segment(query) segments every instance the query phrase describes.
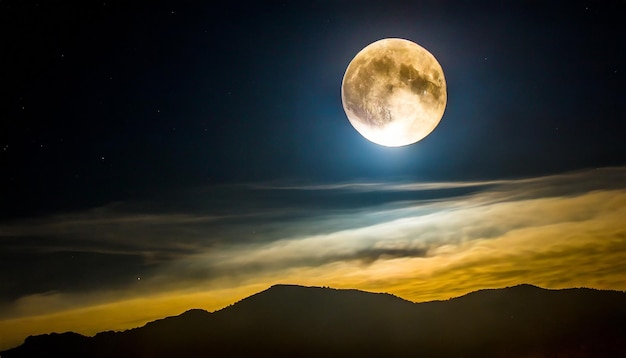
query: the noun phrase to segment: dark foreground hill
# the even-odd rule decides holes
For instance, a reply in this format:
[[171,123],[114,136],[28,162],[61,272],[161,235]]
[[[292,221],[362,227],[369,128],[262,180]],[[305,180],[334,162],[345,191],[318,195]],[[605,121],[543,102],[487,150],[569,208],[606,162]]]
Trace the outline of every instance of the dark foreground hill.
[[202,310],[190,310],[180,315],[149,323],[143,327],[122,332],[105,332],[89,338],[75,333],[54,334],[28,337],[22,346],[0,353],[3,358],[24,357],[331,357],[626,357],[626,293],[585,289],[547,290],[527,285],[494,290],[484,290],[446,301],[412,303],[391,295],[369,293],[360,291],[283,285],[277,285],[212,314]]

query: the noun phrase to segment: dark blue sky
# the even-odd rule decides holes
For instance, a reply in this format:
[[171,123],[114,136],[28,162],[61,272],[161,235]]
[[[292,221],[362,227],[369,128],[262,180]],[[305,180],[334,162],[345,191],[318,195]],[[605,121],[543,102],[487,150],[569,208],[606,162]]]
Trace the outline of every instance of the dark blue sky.
[[[466,180],[521,177],[626,163],[625,127],[626,109],[626,33],[623,23],[626,6],[623,1],[527,2],[414,1],[356,2],[337,1],[265,2],[255,5],[214,5],[162,0],[143,4],[109,1],[78,4],[63,2],[3,1],[0,5],[0,94],[0,215],[5,218],[75,210],[123,200],[148,199],[183,189],[224,183],[281,181],[326,182],[407,178],[423,180]],[[349,125],[341,106],[340,87],[343,74],[352,57],[367,44],[385,37],[401,37],[415,41],[433,53],[443,67],[448,86],[448,105],[440,126],[424,140],[407,148],[383,148],[365,140]]]

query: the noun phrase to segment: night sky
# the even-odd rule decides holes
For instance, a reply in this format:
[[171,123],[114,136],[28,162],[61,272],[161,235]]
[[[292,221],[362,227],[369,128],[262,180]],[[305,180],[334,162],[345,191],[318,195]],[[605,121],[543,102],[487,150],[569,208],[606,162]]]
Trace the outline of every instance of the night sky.
[[[0,8],[0,349],[13,347],[31,334],[70,330],[88,334],[111,329],[126,329],[195,307],[215,310],[278,282],[390,292],[413,301],[450,298],[478,289],[528,283],[550,288],[579,287],[626,290],[626,112],[626,1],[358,1],[307,1],[212,4],[180,1],[127,2],[123,1],[43,2],[1,0]],[[409,38],[436,56],[446,75],[448,102],[441,124],[426,138],[408,147],[386,148],[367,141],[349,124],[341,104],[341,79],[350,61],[364,46],[386,37]]]

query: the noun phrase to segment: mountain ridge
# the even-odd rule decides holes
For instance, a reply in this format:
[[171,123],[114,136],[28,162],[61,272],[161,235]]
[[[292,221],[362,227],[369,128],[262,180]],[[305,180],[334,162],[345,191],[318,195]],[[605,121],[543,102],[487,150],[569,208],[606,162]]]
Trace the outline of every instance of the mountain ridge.
[[279,284],[245,298],[231,305],[213,312],[197,309],[188,310],[179,315],[152,321],[141,327],[119,332],[100,332],[91,338],[70,332],[28,337],[22,345],[0,353],[3,358],[26,357],[55,354],[67,357],[93,357],[116,356],[122,357],[209,356],[229,357],[250,356],[295,357],[322,356],[405,357],[491,356],[495,357],[536,356],[626,356],[626,292],[580,288],[552,290],[530,285],[519,285],[498,289],[479,290],[447,300],[415,303],[387,293],[374,293],[360,290]]

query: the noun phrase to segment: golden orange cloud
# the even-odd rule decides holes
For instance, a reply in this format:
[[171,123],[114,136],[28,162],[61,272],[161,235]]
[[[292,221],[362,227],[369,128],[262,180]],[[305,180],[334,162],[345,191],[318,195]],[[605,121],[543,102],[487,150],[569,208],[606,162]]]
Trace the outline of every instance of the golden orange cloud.
[[[71,330],[85,334],[136,327],[155,319],[178,314],[190,308],[218,309],[277,283],[354,288],[378,292],[388,292],[413,301],[422,301],[446,299],[480,289],[502,287],[528,283],[548,288],[587,287],[602,289],[626,290],[626,227],[623,222],[626,217],[626,192],[621,181],[626,168],[613,169],[617,179],[595,185],[593,173],[585,172],[552,177],[492,183],[484,189],[461,196],[431,200],[415,200],[353,212],[334,213],[324,225],[349,219],[360,224],[312,234],[292,228],[272,240],[223,243],[168,262],[148,282],[148,288],[140,291],[114,290],[91,293],[55,293],[24,296],[11,305],[14,314],[0,321],[0,350],[16,345],[28,335]],[[583,180],[580,186],[571,184]],[[213,274],[203,276],[204,270]]]

